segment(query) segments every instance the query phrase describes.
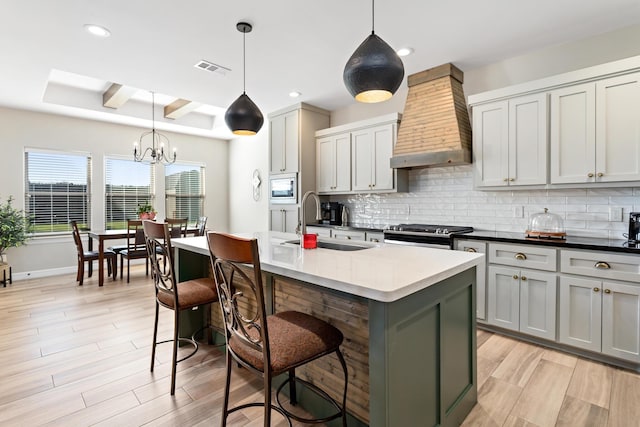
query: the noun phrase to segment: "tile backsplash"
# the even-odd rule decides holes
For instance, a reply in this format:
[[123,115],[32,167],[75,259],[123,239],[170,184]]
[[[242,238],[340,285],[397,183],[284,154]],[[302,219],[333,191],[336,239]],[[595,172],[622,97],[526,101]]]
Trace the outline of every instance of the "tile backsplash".
[[621,239],[628,230],[628,218],[631,211],[640,211],[640,187],[595,188],[583,189],[518,190],[480,191],[473,190],[472,165],[409,170],[409,192],[390,194],[361,194],[345,196],[332,196],[330,200],[341,202],[348,206],[350,213],[350,223],[357,226],[378,228],[401,223],[418,223],[452,225],[469,225],[480,230],[523,232],[527,229],[529,214],[542,212],[545,207],[562,217],[568,235],[575,236]]

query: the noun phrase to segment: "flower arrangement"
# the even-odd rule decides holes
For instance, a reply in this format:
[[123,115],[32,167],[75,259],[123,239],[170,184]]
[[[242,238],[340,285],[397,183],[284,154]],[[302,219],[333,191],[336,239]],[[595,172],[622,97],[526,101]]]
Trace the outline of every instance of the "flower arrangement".
[[145,219],[154,220],[156,216],[156,212],[153,207],[150,203],[146,203],[144,204],[139,204],[137,208],[137,212],[139,219]]
[[0,256],[4,256],[5,252],[8,248],[24,245],[29,237],[28,235],[31,229],[30,221],[26,218],[22,210],[15,209],[12,205],[13,198],[10,196],[4,203],[0,203]]

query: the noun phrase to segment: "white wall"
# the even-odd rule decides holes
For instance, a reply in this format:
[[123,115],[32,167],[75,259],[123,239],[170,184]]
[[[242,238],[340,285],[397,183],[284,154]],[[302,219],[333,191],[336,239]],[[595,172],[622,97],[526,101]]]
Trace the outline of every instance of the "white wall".
[[[86,152],[92,154],[92,229],[104,228],[104,155],[132,156],[132,144],[145,129],[102,122],[4,108],[0,108],[0,152],[2,156],[2,166],[0,170],[0,196],[4,201],[9,195],[14,197],[16,207],[24,208],[24,147]],[[228,199],[229,177],[227,161],[228,157],[228,145],[225,141],[193,136],[164,132],[178,151],[178,160],[202,163],[206,164],[205,201],[204,214],[208,216],[208,228],[228,229]],[[33,238],[23,247],[7,250],[13,269],[13,273],[19,277],[29,275],[33,277],[57,272],[76,271],[76,250],[70,235],[54,238]],[[164,211],[163,191],[164,179],[157,179],[158,185],[154,204],[159,211]],[[157,166],[157,177],[164,177],[162,166]]]
[[[390,195],[368,195],[330,198],[347,204],[351,211],[351,221],[358,225],[379,227],[405,222],[470,225],[480,229],[525,232],[528,214],[542,211],[544,206],[561,215],[570,234],[574,235],[623,239],[622,233],[627,231],[626,219],[630,210],[640,211],[640,188],[611,188],[533,191],[525,190],[493,192],[472,190],[472,166],[412,170],[409,174],[410,184],[409,193]],[[464,92],[466,96],[511,85],[575,70],[640,54],[640,25],[574,42],[553,46],[476,69],[465,70]],[[404,86],[392,99],[373,108],[369,105],[356,103],[331,113],[332,126],[388,113],[403,111],[407,90]],[[624,220],[609,217],[611,208],[623,208]],[[514,217],[514,208],[523,208],[524,216],[520,218]]]
[[[269,157],[268,147],[269,137],[269,123],[266,119],[263,128],[254,136],[240,137],[230,142],[229,155],[229,170],[230,176],[229,183],[230,193],[229,205],[230,212],[229,232],[243,232],[264,231],[268,230],[268,191]],[[253,200],[252,175],[257,168],[261,178],[261,198],[257,201]]]

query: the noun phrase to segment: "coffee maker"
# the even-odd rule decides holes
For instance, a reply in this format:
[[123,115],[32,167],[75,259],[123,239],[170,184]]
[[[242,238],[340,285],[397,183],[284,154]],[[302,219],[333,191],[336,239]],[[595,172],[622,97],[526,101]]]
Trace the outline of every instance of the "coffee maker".
[[628,243],[636,245],[640,243],[640,212],[630,212],[629,224]]
[[343,205],[337,202],[325,202],[321,204],[321,211],[322,217],[321,224],[340,225],[341,221]]

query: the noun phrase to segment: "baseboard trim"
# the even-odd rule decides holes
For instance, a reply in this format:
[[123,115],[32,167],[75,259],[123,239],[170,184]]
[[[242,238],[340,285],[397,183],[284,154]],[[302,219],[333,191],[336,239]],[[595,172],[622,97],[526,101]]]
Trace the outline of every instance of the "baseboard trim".
[[[75,274],[77,271],[77,266],[69,266],[65,267],[22,272],[12,272],[12,278],[13,282],[23,280],[41,278],[69,274]],[[141,259],[131,260],[131,265],[144,264],[145,260]],[[94,264],[94,274],[97,274],[98,268],[97,264]],[[105,267],[105,277],[106,275],[106,265]],[[86,273],[86,266],[85,268],[85,275]],[[118,270],[120,267],[118,264]]]

